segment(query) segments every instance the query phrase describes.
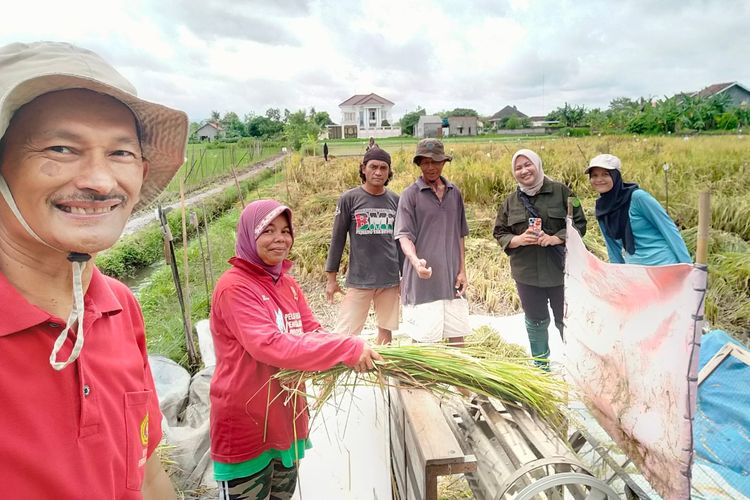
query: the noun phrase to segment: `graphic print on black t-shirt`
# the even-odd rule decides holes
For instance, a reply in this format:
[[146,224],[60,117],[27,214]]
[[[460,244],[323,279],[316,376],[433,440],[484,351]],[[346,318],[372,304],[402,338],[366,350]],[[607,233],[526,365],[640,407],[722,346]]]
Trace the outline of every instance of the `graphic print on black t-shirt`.
[[355,231],[357,235],[378,234],[393,234],[396,210],[384,208],[363,208],[354,211],[354,219],[356,223]]

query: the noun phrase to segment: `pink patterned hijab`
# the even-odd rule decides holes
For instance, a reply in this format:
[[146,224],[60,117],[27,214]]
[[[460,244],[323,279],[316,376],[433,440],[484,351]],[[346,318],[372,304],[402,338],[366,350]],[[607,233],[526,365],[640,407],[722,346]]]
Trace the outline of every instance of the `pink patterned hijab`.
[[288,207],[274,200],[268,199],[254,201],[246,206],[241,215],[237,228],[236,254],[239,258],[259,266],[264,269],[276,280],[281,276],[283,266],[283,262],[273,266],[267,264],[258,256],[256,239],[274,219],[280,215],[286,213],[293,236],[294,232],[292,224],[292,212]]

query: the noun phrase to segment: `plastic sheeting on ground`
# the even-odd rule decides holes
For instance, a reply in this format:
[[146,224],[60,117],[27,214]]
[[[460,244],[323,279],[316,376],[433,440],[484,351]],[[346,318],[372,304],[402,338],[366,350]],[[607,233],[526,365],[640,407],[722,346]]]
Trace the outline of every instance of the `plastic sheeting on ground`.
[[580,237],[568,219],[566,273],[566,365],[575,388],[598,422],[637,466],[659,494],[668,499],[689,499],[692,456],[692,416],[695,410],[698,357],[696,341],[702,324],[694,318],[701,316],[706,279],[705,270],[686,264],[652,267],[604,263],[587,251]]
[[[745,497],[750,497],[750,365],[730,355],[714,369],[699,386],[697,411],[694,426],[696,460],[712,469],[715,474],[709,474],[705,485],[696,483],[695,488],[707,498],[711,497],[712,481],[720,485],[726,482]],[[700,364],[701,370],[726,344],[733,344],[750,353],[747,349],[723,331],[715,330],[703,336],[701,341]]]
[[214,370],[213,366],[203,369],[191,377],[185,369],[176,363],[161,356],[148,356],[153,374],[163,416],[162,427],[168,457],[174,464],[179,473],[174,475],[173,479],[180,490],[192,491],[215,486],[209,448],[209,384]]

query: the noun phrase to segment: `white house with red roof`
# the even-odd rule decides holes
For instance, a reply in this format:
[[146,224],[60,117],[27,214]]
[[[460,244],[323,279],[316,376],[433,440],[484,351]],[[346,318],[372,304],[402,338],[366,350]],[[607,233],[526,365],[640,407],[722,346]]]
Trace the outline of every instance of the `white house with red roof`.
[[378,138],[396,136],[400,135],[400,128],[395,128],[390,125],[393,119],[391,111],[395,103],[374,93],[368,94],[356,94],[339,104],[341,112],[341,123],[344,137],[373,137]]

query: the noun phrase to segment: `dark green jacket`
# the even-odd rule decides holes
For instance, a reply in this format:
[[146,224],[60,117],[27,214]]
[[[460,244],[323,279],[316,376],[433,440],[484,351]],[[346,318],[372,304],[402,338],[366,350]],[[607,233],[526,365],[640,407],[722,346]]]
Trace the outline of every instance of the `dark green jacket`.
[[[518,191],[514,191],[499,207],[493,234],[500,245],[510,258],[511,271],[513,279],[524,284],[541,287],[550,287],[562,285],[564,276],[563,269],[564,262],[561,251],[565,246],[551,247],[542,247],[534,244],[510,249],[508,246],[513,236],[521,234],[528,229],[530,214],[521,201]],[[545,178],[540,191],[530,199],[542,219],[542,230],[549,235],[555,235],[564,241],[566,236],[566,219],[568,200],[571,196],[575,201],[573,211],[573,223],[581,235],[586,235],[586,220],[580,203],[568,187],[561,183]]]

